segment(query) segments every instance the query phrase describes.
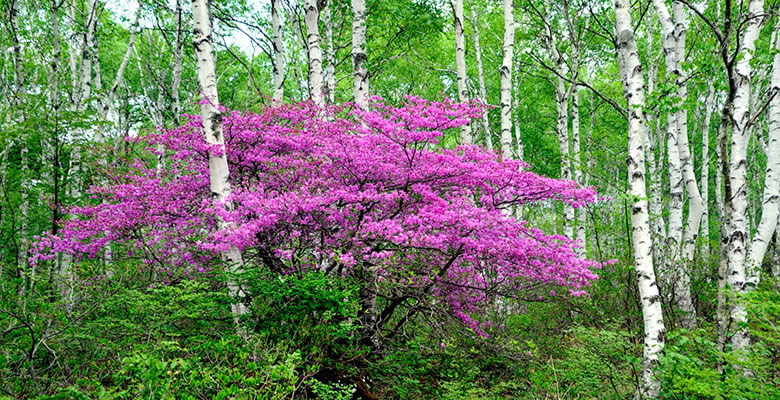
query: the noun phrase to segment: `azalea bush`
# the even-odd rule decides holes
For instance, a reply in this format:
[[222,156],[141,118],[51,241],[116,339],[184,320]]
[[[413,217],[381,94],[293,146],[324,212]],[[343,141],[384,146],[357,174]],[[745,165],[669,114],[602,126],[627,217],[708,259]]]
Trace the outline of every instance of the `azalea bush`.
[[[278,275],[283,286],[285,276],[315,271],[335,278],[350,277],[360,288],[363,322],[365,331],[390,337],[423,311],[459,321],[477,335],[487,336],[493,324],[484,314],[498,297],[532,292],[541,296],[556,295],[556,290],[580,296],[596,275],[597,262],[579,257],[573,248],[580,245],[562,236],[545,233],[513,215],[516,209],[533,202],[560,201],[579,207],[595,199],[595,190],[529,172],[526,164],[471,145],[448,148],[441,143],[446,134],[479,116],[485,107],[479,103],[433,102],[411,97],[396,107],[375,98],[366,110],[348,105],[320,108],[308,102],[264,109],[260,114],[224,111],[224,133],[233,191],[227,204],[213,204],[209,191],[208,153],[218,151],[203,141],[199,116],[190,116],[183,126],[132,139],[125,147],[101,149],[98,175],[87,199],[65,210],[70,216],[55,234],[37,238],[34,261],[40,263],[66,252],[81,261],[109,253],[113,260],[137,260],[158,283],[168,284],[221,268],[219,253],[234,245],[243,252],[246,272],[258,269]],[[217,230],[218,217],[231,222],[232,230]],[[100,273],[98,281],[114,274]]]

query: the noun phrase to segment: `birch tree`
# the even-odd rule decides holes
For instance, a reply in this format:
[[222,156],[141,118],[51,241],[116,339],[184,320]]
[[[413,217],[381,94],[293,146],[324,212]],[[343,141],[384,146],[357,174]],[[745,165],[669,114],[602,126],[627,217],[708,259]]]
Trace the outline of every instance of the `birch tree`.
[[644,348],[640,392],[643,397],[654,398],[659,395],[660,385],[654,374],[654,370],[658,362],[659,354],[663,351],[665,340],[665,328],[652,260],[652,244],[648,214],[647,196],[646,192],[643,137],[645,131],[643,110],[645,106],[644,81],[639,53],[636,45],[630,8],[627,0],[615,0],[614,7],[615,11],[617,55],[624,79],[623,85],[628,105],[628,170],[629,188],[632,199],[631,216],[634,259],[644,324]]
[[[487,98],[485,82],[485,78],[482,59],[482,50],[480,42],[480,26],[479,28],[480,9],[479,5],[475,5],[472,9],[472,17],[471,21],[473,28],[473,35],[472,35],[475,53],[475,59],[477,68],[479,89],[479,99],[485,104],[487,104]],[[486,146],[489,150],[493,149],[492,139],[490,129],[488,112],[482,114],[481,120],[485,138]]]
[[[465,50],[463,20],[464,19],[463,4],[463,0],[449,0],[453,11],[453,15],[456,50],[456,61],[457,81],[458,101],[463,102],[468,101],[468,92],[466,83],[467,79],[465,56]],[[464,125],[461,129],[461,143],[467,144],[471,144],[473,140],[471,129],[469,125]]]
[[367,58],[365,47],[366,43],[366,9],[365,0],[352,0],[353,17],[352,34],[352,50],[353,72],[353,90],[356,103],[363,108],[367,107],[369,96],[369,73],[366,66]]
[[284,79],[285,61],[281,22],[279,14],[279,0],[271,0],[271,6],[272,32],[273,37],[272,44],[274,57],[273,62],[273,94],[272,99],[275,104],[281,104],[284,94]]
[[[751,61],[755,52],[755,43],[758,38],[763,21],[763,0],[749,0],[744,34],[740,41],[739,53],[734,71],[735,91],[733,105],[733,123],[728,176],[731,189],[729,216],[729,224],[726,235],[728,242],[728,285],[739,294],[746,292],[746,249],[749,237],[747,186],[747,150],[749,142],[750,100],[752,70]],[[745,307],[739,300],[731,302],[729,311],[730,317],[730,325],[733,329],[731,338],[733,349],[738,350],[744,349],[750,344],[746,328],[747,317]]]
[[320,105],[324,104],[322,81],[322,64],[323,64],[319,30],[319,8],[316,0],[304,0],[305,15],[304,20],[306,29],[309,65],[309,85],[310,95],[315,104]]
[[[675,79],[677,109],[667,113],[667,148],[669,164],[670,197],[669,230],[667,237],[667,251],[671,252],[665,263],[662,275],[666,291],[673,292],[674,305],[682,311],[680,317],[682,326],[690,329],[696,326],[696,316],[690,292],[690,279],[684,264],[678,261],[677,254],[681,252],[685,261],[692,262],[695,241],[698,234],[702,211],[701,198],[693,169],[688,140],[687,127],[687,111],[683,104],[687,96],[686,77],[682,67],[682,62],[685,55],[685,44],[686,30],[682,5],[678,0],[673,3],[674,17],[669,11],[664,0],[652,0],[662,29],[667,79]],[[689,202],[689,215],[683,241],[683,188],[687,189]]]
[[[776,229],[779,215],[780,193],[780,52],[776,52],[773,59],[771,79],[770,83],[769,126],[765,180],[762,199],[761,218],[747,254],[746,279],[748,285],[745,289],[754,289],[759,282],[762,263],[772,236]],[[780,40],[774,40],[774,51],[780,51]],[[774,30],[775,34],[780,33],[780,23],[776,23]]]
[[701,128],[702,136],[701,159],[701,202],[702,206],[701,229],[701,234],[705,241],[705,248],[704,253],[709,254],[710,247],[709,242],[709,177],[710,159],[709,132],[711,124],[712,113],[714,109],[715,95],[714,83],[710,82],[707,88],[707,93],[701,117],[702,121]]
[[515,30],[514,23],[514,11],[513,0],[504,0],[503,5],[504,33],[502,51],[502,65],[500,71],[501,115],[501,147],[502,153],[505,158],[511,158],[512,152],[512,71]]
[[[232,190],[229,179],[230,172],[228,166],[223,134],[222,115],[218,108],[219,104],[216,77],[215,62],[212,44],[212,33],[209,0],[192,0],[193,30],[193,47],[195,51],[198,83],[202,98],[200,105],[204,137],[207,143],[220,149],[209,153],[208,159],[210,188],[212,200],[215,206],[229,209],[233,206],[228,200]],[[247,312],[246,307],[243,302],[244,294],[239,284],[233,278],[227,282],[230,293],[238,301],[230,307],[236,320]],[[229,264],[231,273],[243,273],[243,261],[241,252],[232,244],[229,249],[222,254],[223,261]],[[232,224],[218,216],[218,229],[223,230],[232,230]]]

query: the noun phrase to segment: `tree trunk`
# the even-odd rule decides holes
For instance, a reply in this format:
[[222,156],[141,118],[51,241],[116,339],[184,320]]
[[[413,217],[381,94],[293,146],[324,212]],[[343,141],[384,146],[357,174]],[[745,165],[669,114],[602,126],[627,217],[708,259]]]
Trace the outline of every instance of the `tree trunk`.
[[[578,185],[584,185],[582,165],[580,134],[579,99],[578,100],[579,91],[575,88],[571,98],[572,137],[573,165],[574,178]],[[576,228],[576,239],[581,246],[575,249],[578,255],[583,256],[586,254],[586,210],[584,206],[576,210],[577,219]]]
[[[761,268],[767,248],[777,225],[778,217],[778,208],[780,192],[780,53],[775,53],[773,61],[770,88],[770,96],[774,96],[769,103],[769,127],[765,181],[761,211],[761,218],[755,236],[751,242],[747,257],[747,290],[755,288],[759,284]],[[774,50],[780,50],[780,41],[776,40]],[[774,29],[776,34],[780,32],[780,24],[776,24]]]
[[[482,51],[480,43],[479,18],[480,14],[476,10],[479,8],[476,4],[472,9],[472,24],[474,29],[473,38],[477,68],[479,88],[479,97],[483,104],[487,104],[487,98],[484,74],[482,59]],[[484,112],[482,116],[482,124],[485,137],[486,146],[488,150],[493,150],[492,140],[489,123],[488,112]]]
[[183,46],[184,44],[182,38],[183,34],[182,25],[182,0],[177,0],[176,5],[176,21],[177,31],[175,43],[173,74],[171,87],[172,105],[172,110],[174,126],[179,126],[180,122],[180,118],[181,108],[179,91],[181,83],[183,66],[182,62],[183,54]]
[[[100,113],[101,119],[106,120],[113,105],[115,96],[123,80],[124,73],[131,57],[133,53],[134,46],[138,29],[140,15],[143,7],[143,3],[139,2],[137,11],[130,27],[130,35],[125,54],[116,72],[115,78],[109,91],[105,96],[102,102]],[[93,140],[101,144],[104,140],[103,127],[102,125],[96,129]]]
[[711,118],[714,105],[715,95],[714,85],[711,81],[708,86],[706,99],[703,112],[701,129],[702,133],[701,195],[702,210],[701,227],[701,234],[704,239],[705,253],[708,258],[711,250],[709,235],[709,137],[709,131],[711,123]]
[[322,82],[322,53],[320,44],[319,23],[319,10],[316,0],[304,0],[305,14],[304,20],[307,34],[307,41],[309,64],[309,82],[310,96],[314,103],[320,106],[324,105]]
[[630,192],[632,199],[631,217],[634,257],[642,309],[645,333],[644,338],[644,353],[642,379],[640,390],[641,395],[646,398],[655,398],[659,395],[660,384],[654,373],[659,355],[663,350],[665,341],[665,328],[652,260],[652,242],[650,232],[645,184],[644,151],[642,140],[645,131],[643,111],[645,107],[644,94],[644,78],[634,35],[628,0],[615,0],[615,12],[618,58],[622,58],[625,94],[628,102],[628,134],[629,140],[628,171]]
[[[677,86],[676,102],[679,110],[668,113],[667,138],[667,146],[670,180],[670,201],[669,234],[667,238],[668,249],[672,254],[665,266],[663,274],[665,289],[673,292],[673,304],[681,311],[680,320],[683,327],[691,329],[696,326],[696,316],[690,292],[690,280],[686,263],[692,261],[694,248],[701,218],[701,199],[696,181],[690,154],[687,131],[687,112],[684,105],[687,94],[685,75],[681,67],[684,56],[686,32],[684,22],[683,5],[676,0],[673,5],[674,19],[670,14],[663,0],[653,0],[664,37],[663,46],[668,80],[674,78]],[[683,240],[683,187],[687,188],[689,201],[689,215]],[[681,252],[684,259],[677,258]]]
[[[468,101],[468,92],[466,83],[467,77],[465,57],[465,50],[463,20],[463,0],[451,0],[451,5],[453,9],[454,19],[454,25],[456,48],[456,63],[457,79],[458,101],[463,102]],[[469,144],[473,143],[473,139],[470,124],[465,124],[461,129],[461,143],[465,144]]]
[[[272,41],[274,55],[273,66],[273,82],[274,86],[272,98],[274,105],[278,105],[283,101],[284,91],[284,78],[285,62],[281,23],[279,13],[279,0],[271,0],[271,11],[273,42]],[[328,17],[330,13],[330,5],[327,13]]]
[[[516,151],[515,155],[518,160],[524,160],[524,149],[520,127],[519,120],[519,100],[515,105],[516,112],[514,113],[515,117],[515,121],[514,125],[516,145]],[[519,97],[520,93],[519,85],[520,83],[520,64],[519,60],[515,64],[515,74],[513,75],[514,87],[514,94],[515,98]]]
[[[747,172],[746,168],[750,113],[749,101],[751,89],[752,68],[750,64],[755,50],[755,43],[761,30],[764,0],[750,0],[744,35],[741,41],[735,69],[735,92],[733,108],[733,127],[729,165],[729,179],[732,190],[729,225],[727,233],[728,245],[728,282],[731,288],[739,294],[746,291],[746,245],[749,237],[748,224]],[[738,299],[730,303],[730,325],[733,329],[731,338],[733,349],[738,350],[746,349],[749,344],[749,339],[746,327],[747,319],[745,307]]]
[[366,65],[367,57],[365,48],[366,40],[366,9],[365,0],[352,0],[352,6],[354,15],[353,22],[352,54],[353,66],[353,88],[356,103],[363,108],[367,107],[369,96],[369,74]]
[[328,102],[332,105],[335,101],[335,51],[333,43],[332,5],[332,0],[327,0],[324,10],[323,23],[325,27],[325,34],[326,46],[325,57],[327,65],[325,69],[325,80]]
[[504,0],[503,5],[504,27],[504,31],[502,51],[503,57],[500,72],[501,122],[501,145],[502,153],[505,158],[511,158],[512,154],[512,77],[513,55],[515,31],[514,24],[514,15],[513,0]]
[[87,30],[84,36],[82,51],[80,74],[78,81],[79,87],[76,99],[76,106],[79,111],[85,111],[88,105],[89,97],[91,96],[92,80],[92,62],[95,57],[92,53],[97,51],[96,44],[96,28],[98,16],[96,12],[97,4],[97,0],[90,0],[87,15],[86,26]]
[[[197,61],[196,65],[200,92],[203,98],[200,102],[204,137],[207,143],[219,147],[221,151],[209,153],[209,175],[211,195],[215,207],[229,209],[233,206],[228,200],[231,193],[230,174],[228,166],[223,134],[222,115],[218,108],[219,103],[216,80],[215,61],[212,46],[212,33],[209,4],[209,0],[192,0],[193,30],[193,45]],[[237,322],[239,317],[246,313],[247,309],[243,302],[244,292],[232,277],[228,282],[228,287],[231,295],[238,300],[232,307],[232,313]],[[237,247],[231,245],[229,249],[222,254],[223,261],[228,263],[232,273],[241,273],[243,269],[243,261],[241,253]],[[219,230],[232,230],[232,224],[217,216]]]

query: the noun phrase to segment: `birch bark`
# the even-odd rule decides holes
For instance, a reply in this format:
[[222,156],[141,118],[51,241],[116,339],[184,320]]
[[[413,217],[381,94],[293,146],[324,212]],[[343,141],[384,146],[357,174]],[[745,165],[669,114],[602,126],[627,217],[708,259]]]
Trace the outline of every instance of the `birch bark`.
[[645,330],[644,343],[644,354],[640,392],[643,397],[654,398],[658,396],[660,385],[654,373],[654,369],[658,362],[659,354],[663,351],[665,340],[665,330],[659,294],[653,269],[652,250],[645,181],[644,150],[642,140],[645,131],[643,110],[645,106],[644,97],[644,78],[634,35],[628,0],[615,0],[616,33],[618,52],[618,58],[622,58],[625,94],[628,102],[628,132],[629,142],[628,171],[630,192],[632,197],[631,218],[634,255]]
[[[665,290],[673,292],[672,303],[681,311],[680,320],[683,327],[691,329],[696,326],[696,316],[690,292],[690,279],[684,263],[692,261],[694,248],[701,218],[701,199],[691,161],[687,131],[687,113],[684,103],[687,96],[686,77],[681,67],[684,56],[686,31],[682,5],[678,0],[673,3],[674,16],[671,15],[663,0],[653,0],[664,38],[663,45],[667,75],[667,79],[674,79],[677,87],[676,101],[678,110],[670,111],[667,118],[667,145],[670,180],[670,202],[669,233],[667,237],[668,250],[672,252],[663,271]],[[683,188],[687,189],[689,201],[689,214],[686,228],[683,232]],[[677,257],[681,252],[684,260]]]
[[[730,222],[727,232],[728,248],[728,282],[731,288],[738,293],[746,292],[746,246],[749,239],[748,224],[747,172],[746,168],[747,150],[749,141],[750,99],[752,68],[751,63],[755,50],[755,44],[763,22],[764,0],[749,0],[748,11],[744,35],[741,41],[735,69],[735,92],[733,106],[733,127],[731,143],[731,153],[729,163],[729,179],[732,190],[729,214]],[[744,349],[750,344],[746,328],[747,317],[744,305],[739,301],[732,301],[729,310],[732,333],[731,342],[735,351]]]
[[[484,72],[482,60],[482,51],[480,42],[479,18],[480,14],[477,10],[480,8],[475,5],[472,9],[472,24],[474,29],[473,38],[478,77],[479,89],[479,97],[483,104],[487,104],[487,99]],[[485,137],[486,146],[488,150],[493,150],[492,138],[490,130],[488,113],[486,111],[482,116],[481,120]]]
[[[748,285],[746,289],[753,289],[759,284],[761,267],[771,238],[776,229],[778,218],[778,206],[780,198],[780,53],[775,53],[773,60],[770,87],[770,96],[774,96],[769,103],[769,129],[767,151],[767,159],[764,190],[762,199],[761,218],[747,254],[746,276]],[[776,40],[774,44],[774,50],[780,50],[780,40]],[[780,24],[776,24],[774,29],[776,34],[780,33]]]
[[511,158],[512,154],[512,71],[515,29],[514,26],[514,9],[512,0],[503,0],[504,31],[502,53],[503,55],[500,73],[500,90],[501,112],[501,145],[502,153],[505,158]]
[[272,98],[274,106],[282,102],[284,94],[284,78],[285,62],[281,23],[279,13],[278,0],[271,0],[271,11],[273,42],[272,40],[274,57],[273,64],[273,81],[274,86]]
[[304,20],[307,34],[307,42],[309,61],[309,83],[310,95],[315,104],[320,106],[324,105],[322,82],[322,52],[320,43],[319,24],[319,12],[318,5],[316,0],[304,0],[305,16]]
[[[515,156],[519,160],[524,160],[524,149],[520,127],[519,120],[519,102],[515,102],[516,106],[514,130],[515,130],[516,150]],[[519,60],[515,64],[515,73],[513,77],[514,85],[514,95],[519,97],[520,64]]]
[[[456,48],[456,60],[457,82],[458,98],[460,102],[464,102],[468,101],[468,92],[466,83],[467,77],[465,58],[465,50],[463,20],[463,0],[451,0],[450,3],[453,9],[454,19],[454,25]],[[466,124],[461,129],[461,143],[465,144],[469,144],[473,143],[473,139],[470,125]]]
[[702,206],[701,229],[701,234],[704,239],[705,254],[710,255],[709,226],[709,169],[710,165],[709,160],[709,133],[711,122],[711,118],[714,107],[715,95],[714,84],[710,81],[707,91],[707,95],[704,106],[701,129],[702,133],[702,147],[701,156],[702,160],[701,179],[701,202]]
[[333,35],[332,12],[332,0],[327,0],[326,5],[323,11],[323,24],[325,28],[325,38],[326,46],[325,55],[326,67],[324,72],[325,76],[326,93],[328,99],[328,103],[333,104],[335,101],[335,50],[333,46]]
[[353,66],[353,88],[356,103],[363,108],[367,107],[369,95],[369,74],[366,65],[367,57],[365,48],[366,40],[366,9],[365,0],[352,0],[352,6],[354,15],[353,22],[352,54]]
[[[228,166],[223,134],[222,115],[218,108],[219,103],[216,80],[215,61],[212,46],[212,34],[209,4],[209,0],[192,0],[193,30],[193,45],[195,53],[199,88],[203,98],[200,102],[204,136],[207,143],[218,147],[221,150],[209,153],[209,175],[211,195],[215,207],[229,209],[232,205],[229,200],[231,189]],[[244,293],[239,284],[231,278],[228,282],[228,287],[231,295],[238,300],[231,307],[233,315],[237,322],[239,317],[247,312],[246,306],[243,302]],[[223,261],[229,264],[232,273],[241,273],[243,269],[243,261],[241,253],[235,246],[231,245],[230,249],[222,254]],[[218,227],[222,230],[232,229],[232,224],[218,217]]]

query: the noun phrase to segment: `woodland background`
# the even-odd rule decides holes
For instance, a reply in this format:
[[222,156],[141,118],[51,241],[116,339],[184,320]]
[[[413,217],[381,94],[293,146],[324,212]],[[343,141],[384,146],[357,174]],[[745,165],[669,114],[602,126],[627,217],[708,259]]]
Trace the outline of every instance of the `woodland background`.
[[[1,0],[0,70],[0,398],[399,398],[476,399],[513,398],[668,398],[771,399],[780,397],[780,291],[780,241],[775,231],[780,217],[780,20],[776,1],[600,0],[305,1],[197,0]],[[368,308],[387,307],[392,299],[375,295],[396,287],[358,276],[311,271],[287,275],[261,264],[240,271],[241,291],[250,299],[242,312],[234,285],[237,271],[225,262],[198,276],[174,276],[146,269],[142,257],[119,257],[121,244],[109,242],[89,257],[66,251],[38,260],[42,238],[58,235],[78,218],[71,206],[101,203],[90,188],[106,185],[116,160],[155,159],[139,138],[168,133],[190,120],[184,115],[208,115],[202,100],[210,81],[224,109],[272,115],[274,107],[301,102],[311,108],[353,102],[367,110],[369,95],[401,108],[407,95],[435,101],[478,99],[491,107],[464,127],[446,130],[436,148],[450,149],[467,142],[527,163],[527,171],[597,189],[597,200],[577,209],[562,202],[543,202],[512,208],[514,215],[545,232],[580,241],[579,256],[602,263],[585,295],[553,294],[547,286],[491,297],[491,305],[482,310],[496,326],[486,336],[462,324],[425,291],[399,309],[397,329],[377,328],[367,338]],[[212,27],[214,80],[199,75],[212,52],[194,45],[193,24]],[[368,284],[377,285],[372,304],[365,299]],[[211,12],[199,17],[192,12],[198,4]]]

